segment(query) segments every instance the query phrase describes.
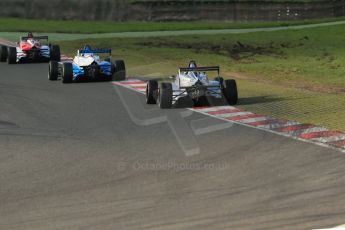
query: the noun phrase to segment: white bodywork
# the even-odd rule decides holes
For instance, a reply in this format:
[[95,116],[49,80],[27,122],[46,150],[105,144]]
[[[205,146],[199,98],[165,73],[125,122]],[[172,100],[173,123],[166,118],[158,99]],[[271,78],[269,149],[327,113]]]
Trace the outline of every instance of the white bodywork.
[[73,62],[78,66],[81,67],[88,66],[95,62],[98,64],[102,63],[101,62],[100,57],[98,55],[90,54],[79,54],[74,58]]
[[36,46],[37,48],[41,48],[42,46],[39,40],[31,38],[30,38],[26,40],[27,42],[28,43],[32,46]]
[[196,85],[201,83],[202,86],[207,87],[206,96],[211,96],[217,98],[222,98],[222,92],[220,84],[220,82],[215,80],[209,80],[208,75],[204,72],[195,72],[191,71],[187,72],[181,72],[179,71],[177,76],[176,76],[175,80],[172,84],[174,101],[176,102],[180,97],[184,97],[188,95],[186,88],[190,88]]

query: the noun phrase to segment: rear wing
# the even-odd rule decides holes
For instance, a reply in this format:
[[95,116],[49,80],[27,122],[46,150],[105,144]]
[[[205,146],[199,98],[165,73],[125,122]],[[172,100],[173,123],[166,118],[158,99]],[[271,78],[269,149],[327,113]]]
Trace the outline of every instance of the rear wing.
[[78,50],[78,54],[109,54],[111,55],[112,50],[107,48],[102,48],[98,49],[92,49]]
[[[48,36],[35,36],[30,38],[32,38],[32,39],[41,40],[48,40]],[[25,36],[24,37],[20,37],[21,40],[28,40],[29,38],[30,37]]]
[[193,67],[179,68],[179,73],[182,72],[204,72],[217,71],[219,76],[220,71],[220,67],[218,66],[211,66],[209,67]]

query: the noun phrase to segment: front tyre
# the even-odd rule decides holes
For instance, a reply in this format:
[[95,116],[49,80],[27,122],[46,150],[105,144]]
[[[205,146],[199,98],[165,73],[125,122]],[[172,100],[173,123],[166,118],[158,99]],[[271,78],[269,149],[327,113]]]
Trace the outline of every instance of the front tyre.
[[172,85],[171,83],[161,83],[159,89],[158,97],[157,100],[158,106],[162,109],[167,109],[172,107],[172,98],[173,94]]
[[224,85],[223,94],[230,106],[231,105],[236,105],[238,101],[238,93],[236,81],[232,79],[228,80],[226,80],[224,81]]
[[16,64],[17,62],[17,52],[16,47],[8,47],[8,56],[7,58],[8,64]]
[[0,62],[6,62],[8,54],[8,48],[5,46],[1,46],[0,49]]
[[58,62],[56,61],[51,61],[49,62],[49,66],[48,79],[51,81],[56,81],[58,78]]
[[149,104],[155,104],[157,103],[156,99],[157,101],[158,84],[159,83],[155,80],[150,80],[147,82],[146,93],[146,103]]
[[115,73],[113,79],[116,81],[124,81],[126,78],[126,69],[125,64],[123,60],[116,60],[115,63]]
[[73,68],[72,63],[63,63],[62,68],[62,82],[66,84],[67,83],[72,83],[73,81]]

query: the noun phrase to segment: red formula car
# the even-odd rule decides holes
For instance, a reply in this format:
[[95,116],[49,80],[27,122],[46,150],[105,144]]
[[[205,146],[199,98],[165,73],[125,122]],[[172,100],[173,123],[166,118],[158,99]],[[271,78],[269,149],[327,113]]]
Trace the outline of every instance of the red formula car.
[[[28,33],[28,36],[20,38],[20,42],[18,42],[16,47],[12,47],[2,46],[0,48],[0,61],[5,62],[6,60],[10,64],[22,63],[33,62],[48,62],[51,60],[60,61],[60,47],[57,45],[52,45],[48,43],[48,36],[35,36],[34,37],[32,33]],[[41,41],[45,41],[44,43]]]

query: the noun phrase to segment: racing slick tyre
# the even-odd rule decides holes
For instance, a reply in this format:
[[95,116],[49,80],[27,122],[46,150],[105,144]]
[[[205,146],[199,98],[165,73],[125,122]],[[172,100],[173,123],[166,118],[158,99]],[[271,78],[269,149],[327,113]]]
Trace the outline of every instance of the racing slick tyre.
[[223,94],[229,104],[229,105],[233,105],[237,104],[238,100],[238,93],[236,81],[232,79],[228,80],[226,80],[224,81],[224,85]]
[[9,47],[8,50],[8,56],[7,58],[8,64],[16,64],[17,60],[17,52],[16,47]]
[[49,66],[48,79],[51,81],[56,81],[58,78],[58,62],[56,61],[51,61],[49,62]]
[[158,106],[162,109],[166,109],[171,108],[172,104],[172,98],[173,94],[172,85],[171,83],[161,83],[159,89],[158,89],[159,91],[157,99]]
[[158,82],[155,80],[150,80],[147,82],[146,93],[146,103],[149,104],[156,104],[158,88]]
[[126,79],[126,71],[125,64],[123,60],[116,60],[115,63],[115,68],[116,70],[114,76],[114,80],[117,81],[122,81]]
[[58,45],[52,45],[50,50],[51,54],[50,55],[50,59],[53,61],[57,61],[57,62],[61,61],[61,57],[60,48]]
[[6,62],[8,53],[8,48],[5,46],[1,46],[0,49],[0,62]]
[[63,63],[62,68],[62,82],[65,83],[72,83],[73,81],[73,68],[72,63]]

